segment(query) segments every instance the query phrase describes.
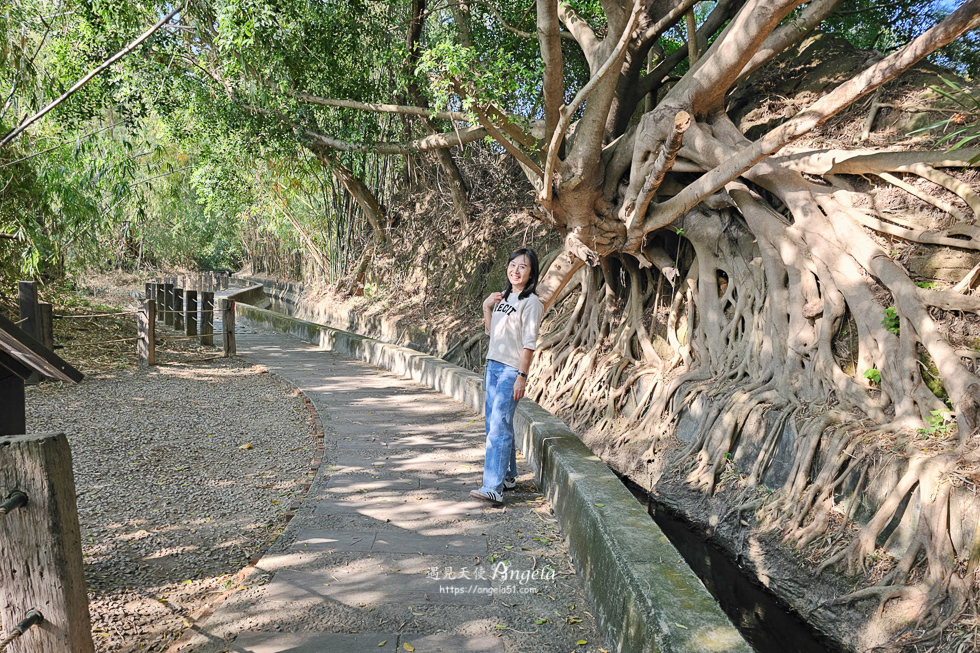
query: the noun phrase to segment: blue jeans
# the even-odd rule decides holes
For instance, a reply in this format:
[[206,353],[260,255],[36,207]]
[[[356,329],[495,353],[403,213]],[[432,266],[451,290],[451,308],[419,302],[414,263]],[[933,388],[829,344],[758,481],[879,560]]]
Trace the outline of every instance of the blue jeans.
[[517,478],[516,454],[513,418],[517,404],[513,397],[514,386],[517,378],[517,369],[496,361],[488,360],[484,379],[485,399],[486,453],[482,489],[501,492],[504,478]]

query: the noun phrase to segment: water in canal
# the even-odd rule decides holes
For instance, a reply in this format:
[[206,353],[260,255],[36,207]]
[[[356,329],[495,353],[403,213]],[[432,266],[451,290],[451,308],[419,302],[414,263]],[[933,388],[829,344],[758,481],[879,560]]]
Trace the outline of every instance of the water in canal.
[[843,650],[816,631],[782,601],[756,580],[745,573],[719,548],[709,542],[688,522],[651,499],[643,489],[630,482],[624,480],[627,486],[648,511],[656,523],[684,558],[744,637],[758,653],[839,653]]

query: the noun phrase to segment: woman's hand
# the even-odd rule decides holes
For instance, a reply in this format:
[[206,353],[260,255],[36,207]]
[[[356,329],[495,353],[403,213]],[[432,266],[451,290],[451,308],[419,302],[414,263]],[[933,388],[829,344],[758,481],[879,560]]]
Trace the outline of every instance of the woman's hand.
[[493,292],[485,299],[483,303],[483,307],[484,311],[492,310],[493,306],[502,301],[503,299],[503,292]]
[[513,397],[515,401],[518,401],[525,396],[526,382],[526,377],[518,375],[515,382],[513,392]]

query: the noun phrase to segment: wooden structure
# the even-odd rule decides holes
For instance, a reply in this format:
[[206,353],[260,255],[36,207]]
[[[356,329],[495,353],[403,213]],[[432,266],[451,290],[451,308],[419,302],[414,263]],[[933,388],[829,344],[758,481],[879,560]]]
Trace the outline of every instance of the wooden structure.
[[219,301],[219,309],[221,314],[223,335],[223,356],[228,357],[236,355],[235,324],[235,301],[223,298]]
[[26,496],[26,503],[0,516],[0,632],[11,633],[34,610],[40,612],[43,622],[28,629],[8,646],[7,653],[93,653],[90,616],[84,579],[79,525],[69,444],[64,434],[0,436],[0,496],[6,498],[18,492]]
[[[156,301],[149,298],[141,302],[137,315],[137,329],[138,333],[137,350],[137,358],[141,367],[151,366],[155,365],[155,339]],[[147,284],[148,287],[156,284]]]
[[184,314],[183,318],[185,335],[190,336],[194,336],[198,335],[198,294],[196,290],[188,288],[184,292]]
[[[48,349],[53,350],[53,313],[51,303],[38,302],[37,281],[18,281],[18,297],[20,320],[18,324],[22,330],[40,342]],[[30,385],[40,382],[42,376],[35,371],[24,382]]]
[[68,382],[80,382],[83,375],[36,339],[27,333],[10,320],[0,314],[0,406],[5,407],[0,413],[0,436],[9,435],[19,435],[26,433],[24,382],[34,373],[51,378]]
[[64,381],[79,382],[83,375],[10,320],[0,315],[0,420],[0,642],[8,642],[6,653],[90,653],[94,652],[82,562],[80,534],[69,443],[63,434],[26,435],[26,419],[24,382],[32,373]]
[[[214,346],[214,315],[215,311],[214,292],[209,290],[199,290],[195,288],[212,288],[218,285],[213,272],[185,280],[178,277],[167,277],[167,282],[149,282],[145,284],[145,299],[141,301],[137,316],[137,356],[141,366],[155,365],[155,321],[161,321],[185,333],[174,338],[199,339],[201,345]],[[168,281],[174,280],[189,284],[187,288]],[[146,319],[143,314],[151,314],[152,318]]]
[[200,305],[201,316],[200,325],[201,345],[213,346],[213,322],[214,300],[214,293],[210,291],[202,291]]

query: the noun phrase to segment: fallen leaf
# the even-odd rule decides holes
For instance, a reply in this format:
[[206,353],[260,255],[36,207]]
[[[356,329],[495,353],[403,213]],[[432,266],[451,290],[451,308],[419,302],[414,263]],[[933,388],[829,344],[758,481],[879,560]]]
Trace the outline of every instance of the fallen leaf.
[[403,645],[404,650],[409,651],[415,651],[414,647],[410,644],[406,642]]
[[686,630],[689,629],[689,628],[681,624],[675,622],[675,626]]
[[248,450],[252,449],[252,444],[250,443],[245,444],[238,447],[243,450]]
[[379,647],[383,647],[387,644],[387,640],[384,640],[378,644]]
[[587,640],[579,640],[575,643],[578,645],[587,645]]
[[597,507],[604,507],[604,504],[602,503],[595,503],[594,505]]

